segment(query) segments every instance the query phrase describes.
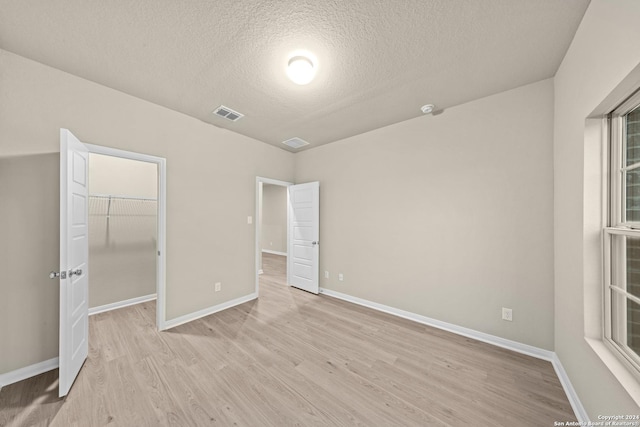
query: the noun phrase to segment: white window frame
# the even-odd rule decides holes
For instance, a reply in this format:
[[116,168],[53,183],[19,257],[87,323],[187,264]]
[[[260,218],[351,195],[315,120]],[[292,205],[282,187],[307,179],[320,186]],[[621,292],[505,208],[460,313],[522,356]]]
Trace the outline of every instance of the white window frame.
[[[626,165],[626,127],[625,116],[640,106],[640,89],[609,114],[608,118],[609,136],[609,206],[607,222],[603,235],[604,275],[603,299],[604,303],[603,340],[606,346],[622,361],[638,380],[640,380],[640,356],[626,345],[627,328],[627,298],[640,305],[640,298],[630,294],[626,290],[626,253],[623,239],[619,239],[614,236],[623,236],[640,238],[640,221],[628,221],[626,217],[626,199],[625,172],[640,168],[640,162],[630,165]],[[622,313],[616,317],[616,325],[613,324],[613,309],[612,292],[622,295],[625,303],[619,309]],[[614,337],[624,337],[624,344],[619,344]],[[613,283],[612,277],[617,277],[620,283]],[[615,241],[619,241],[616,248],[611,249]]]

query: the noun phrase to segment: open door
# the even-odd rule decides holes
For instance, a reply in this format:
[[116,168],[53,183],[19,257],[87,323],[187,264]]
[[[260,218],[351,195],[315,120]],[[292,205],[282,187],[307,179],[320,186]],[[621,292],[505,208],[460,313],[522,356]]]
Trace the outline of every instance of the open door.
[[293,286],[315,294],[319,293],[319,182],[312,182],[303,184],[288,186],[289,220],[288,238],[289,242],[289,255],[288,259],[289,267],[289,284]]
[[67,395],[82,366],[88,355],[88,155],[88,148],[83,144],[68,130],[61,128],[60,135],[60,272],[51,274],[60,279],[60,322],[59,345],[59,397]]

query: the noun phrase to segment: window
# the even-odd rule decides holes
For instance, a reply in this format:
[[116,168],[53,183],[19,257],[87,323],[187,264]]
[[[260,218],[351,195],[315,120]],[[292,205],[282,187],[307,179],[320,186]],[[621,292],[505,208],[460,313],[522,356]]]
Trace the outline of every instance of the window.
[[605,340],[640,378],[640,93],[637,92],[609,115],[610,145],[610,172],[608,225],[604,231],[605,276],[604,309],[605,316],[604,331]]

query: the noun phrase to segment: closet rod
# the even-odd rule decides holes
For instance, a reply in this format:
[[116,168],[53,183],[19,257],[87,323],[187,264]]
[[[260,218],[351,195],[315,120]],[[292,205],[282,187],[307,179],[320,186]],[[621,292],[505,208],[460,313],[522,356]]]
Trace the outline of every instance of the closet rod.
[[98,194],[90,194],[89,197],[101,198],[110,199],[125,199],[130,200],[151,201],[157,201],[157,199],[155,198],[146,198],[129,196],[121,195]]

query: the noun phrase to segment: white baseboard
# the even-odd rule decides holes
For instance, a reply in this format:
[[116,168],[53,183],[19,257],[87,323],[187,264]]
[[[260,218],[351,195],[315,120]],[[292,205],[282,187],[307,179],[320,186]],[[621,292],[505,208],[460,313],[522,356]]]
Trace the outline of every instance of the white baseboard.
[[344,294],[328,289],[320,288],[320,293],[360,305],[420,323],[480,341],[494,345],[551,362],[552,362],[554,352],[536,347],[477,331],[417,314],[381,304]]
[[126,300],[108,304],[96,307],[89,308],[88,313],[90,316],[96,314],[121,308],[153,300],[157,299],[157,293],[147,295]]
[[253,293],[242,297],[237,298],[233,300],[200,310],[196,312],[181,316],[177,318],[166,321],[161,330],[166,330],[180,325],[215,313],[247,302],[258,298],[258,292]]
[[262,252],[265,253],[276,255],[285,256],[286,258],[287,254],[286,252],[282,252],[269,250],[263,249]]
[[556,353],[554,353],[552,363],[556,373],[575,414],[578,421],[583,425],[588,425],[590,421],[589,417],[572,385],[568,376],[561,362]]
[[565,391],[567,397],[578,420],[585,423],[589,421],[588,416],[560,361],[555,352],[474,330],[392,307],[377,303],[324,288],[320,288],[320,293],[329,296],[413,321],[447,331],[533,357],[551,362]]
[[0,389],[5,386],[27,379],[51,370],[58,368],[59,364],[59,357],[54,358],[15,370],[0,375]]

